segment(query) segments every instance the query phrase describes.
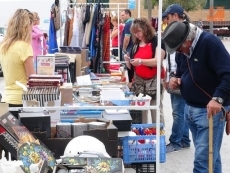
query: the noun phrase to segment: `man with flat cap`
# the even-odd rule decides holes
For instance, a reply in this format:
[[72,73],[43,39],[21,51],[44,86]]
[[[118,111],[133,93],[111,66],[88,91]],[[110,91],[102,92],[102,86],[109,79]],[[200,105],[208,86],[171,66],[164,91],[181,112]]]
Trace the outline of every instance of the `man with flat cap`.
[[177,65],[177,70],[175,76],[170,79],[169,83],[169,87],[173,89],[180,88],[181,94],[185,101],[185,119],[191,131],[195,148],[195,155],[193,173],[208,173],[208,165],[209,153],[208,149],[209,145],[209,118],[213,118],[213,167],[214,173],[222,173],[220,151],[223,135],[225,123],[225,115],[221,108],[224,108],[227,112],[230,108],[230,56],[223,44],[217,37],[210,33],[203,31],[193,24],[186,22],[173,22],[168,25],[164,32],[163,40],[164,40],[167,52],[172,53],[176,51],[184,54],[185,56]]

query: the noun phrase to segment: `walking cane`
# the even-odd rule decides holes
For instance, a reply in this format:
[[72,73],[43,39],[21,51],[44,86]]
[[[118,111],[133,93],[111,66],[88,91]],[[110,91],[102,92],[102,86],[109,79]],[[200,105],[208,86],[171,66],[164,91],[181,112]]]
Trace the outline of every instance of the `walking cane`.
[[213,119],[212,114],[209,119],[209,173],[213,173]]

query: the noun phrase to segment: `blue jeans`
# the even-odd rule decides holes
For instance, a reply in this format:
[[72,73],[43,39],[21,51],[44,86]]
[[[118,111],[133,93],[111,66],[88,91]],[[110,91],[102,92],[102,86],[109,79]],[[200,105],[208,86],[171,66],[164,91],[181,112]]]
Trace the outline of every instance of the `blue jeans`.
[[[207,108],[198,108],[189,106],[185,104],[185,119],[192,133],[192,136],[195,148],[195,155],[193,173],[208,173],[208,169],[209,149],[209,122],[207,116]],[[214,116],[213,117],[213,167],[214,173],[222,173],[221,159],[220,154],[220,150],[222,142],[223,135],[225,124],[225,120],[223,119],[223,115],[222,111]],[[224,108],[228,110],[230,106]]]
[[189,131],[187,124],[185,121],[184,116],[184,110],[185,102],[180,95],[175,94],[171,94],[170,93],[171,97],[172,112],[173,118],[172,133],[169,139],[170,143],[176,148],[180,149],[182,144],[186,146],[190,146]]

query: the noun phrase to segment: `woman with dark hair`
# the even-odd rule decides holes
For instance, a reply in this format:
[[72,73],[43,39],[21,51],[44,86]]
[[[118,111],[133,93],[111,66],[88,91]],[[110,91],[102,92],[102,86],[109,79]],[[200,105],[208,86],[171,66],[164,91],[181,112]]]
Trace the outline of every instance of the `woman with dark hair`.
[[[156,53],[157,41],[156,32],[147,19],[143,18],[139,18],[134,20],[130,30],[131,32],[134,45],[131,51],[130,57],[127,55],[123,56],[126,62],[128,68],[134,70],[133,84],[131,85],[135,86],[135,82],[136,84],[140,78],[144,80],[149,80],[155,78],[157,74],[157,60]],[[147,119],[148,111],[143,111],[142,117],[142,121],[143,123],[147,123]],[[156,110],[151,110],[151,112],[152,122],[156,122]],[[164,44],[162,44],[161,55],[161,60],[162,62],[165,56]],[[156,103],[156,97],[152,97],[150,105],[155,105]],[[164,123],[163,111],[161,111],[161,123]],[[138,93],[138,90],[133,92]],[[160,106],[162,107],[162,103]]]

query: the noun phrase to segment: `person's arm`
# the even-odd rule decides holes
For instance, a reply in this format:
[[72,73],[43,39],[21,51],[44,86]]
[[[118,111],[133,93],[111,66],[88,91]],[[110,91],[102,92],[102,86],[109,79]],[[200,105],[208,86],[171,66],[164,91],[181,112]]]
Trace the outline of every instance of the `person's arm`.
[[32,30],[32,38],[34,39],[35,38],[39,38],[39,37],[43,36],[43,34],[41,30],[36,26],[34,26]]
[[116,28],[118,27],[114,28],[111,34],[111,39],[115,38],[118,34],[118,29]]
[[123,47],[122,48],[125,53],[127,50],[127,48],[129,44],[131,36],[131,34],[130,30],[131,24],[128,24],[124,26],[124,32],[123,30],[124,34]]
[[24,61],[24,66],[26,71],[26,75],[28,79],[31,74],[35,74],[34,64],[33,61],[33,57],[31,56],[29,57]]
[[127,69],[131,69],[130,58],[130,57],[125,54],[124,57],[125,62],[126,60],[126,66],[129,68]]
[[123,48],[122,48],[125,53],[127,50],[128,45],[130,40],[131,35],[125,35],[123,43]]

